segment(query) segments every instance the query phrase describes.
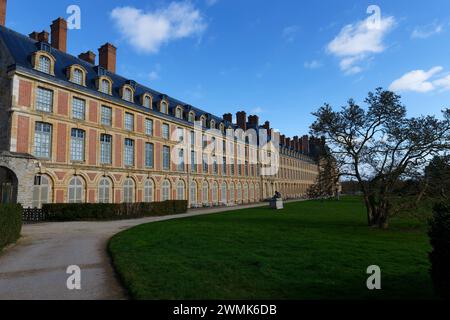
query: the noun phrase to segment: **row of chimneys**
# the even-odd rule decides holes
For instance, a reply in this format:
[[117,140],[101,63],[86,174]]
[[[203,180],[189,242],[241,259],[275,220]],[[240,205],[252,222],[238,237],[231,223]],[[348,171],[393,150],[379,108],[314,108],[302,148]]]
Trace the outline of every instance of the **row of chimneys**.
[[[63,52],[67,52],[67,22],[62,18],[57,18],[51,25],[51,46]],[[110,72],[115,73],[116,71],[116,53],[117,49],[111,43],[107,43],[99,48],[99,65]],[[36,41],[49,43],[49,33],[45,30],[41,32],[33,32],[28,36]],[[96,58],[96,54],[91,51],[84,52],[77,57],[91,64],[95,65]],[[6,17],[7,0],[0,0],[0,25],[5,27]]]
[[[296,135],[293,139],[289,138],[284,135],[280,135],[280,143],[282,146],[289,147],[299,152],[303,152],[305,154],[309,154],[310,150],[310,144],[309,137],[306,135],[300,138]],[[258,129],[259,127],[259,117],[255,115],[250,115],[247,122],[247,116],[245,111],[241,111],[236,113],[236,125],[244,131],[251,128]],[[229,123],[233,123],[233,116],[231,113],[223,114],[223,120]],[[266,121],[262,127],[267,130],[269,136],[271,136],[273,130],[270,126],[270,122]]]
[[[67,22],[62,18],[58,18],[51,23],[51,46],[63,52],[67,52]],[[115,73],[116,71],[116,53],[117,49],[111,43],[107,43],[99,48],[99,65],[110,72]],[[45,30],[39,33],[37,32],[33,32],[28,36],[36,41],[49,43],[49,33]],[[91,51],[84,52],[77,57],[91,64],[95,65],[96,58],[96,54]]]

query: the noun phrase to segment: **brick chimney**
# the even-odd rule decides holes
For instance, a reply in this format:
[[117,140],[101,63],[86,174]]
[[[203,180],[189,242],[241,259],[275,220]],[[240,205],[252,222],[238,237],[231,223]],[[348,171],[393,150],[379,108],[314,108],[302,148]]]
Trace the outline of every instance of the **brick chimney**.
[[51,46],[61,51],[66,52],[67,50],[67,21],[62,18],[58,18],[52,22],[51,29]]
[[294,136],[293,140],[294,144],[294,147],[295,151],[300,151],[299,137],[298,136]]
[[234,122],[233,121],[232,117],[233,119],[233,117],[231,113],[226,113],[228,114],[224,114],[223,117],[224,121],[226,121],[230,123]]
[[241,111],[236,114],[237,124],[237,126],[245,131],[247,130],[247,118],[246,113],[245,111]]
[[310,153],[309,142],[309,137],[306,135],[302,137],[302,148],[303,154],[308,154]]
[[7,0],[0,0],[0,24],[1,26],[5,26],[6,20],[6,14],[7,4]]
[[270,122],[268,121],[266,121],[263,126],[264,129],[269,130],[270,130]]
[[41,42],[49,43],[49,34],[48,32],[44,30],[45,31],[40,32],[38,35],[38,41]]
[[249,127],[257,129],[259,128],[259,117],[256,115],[250,115],[248,119]]
[[86,51],[88,52],[82,53],[78,56],[80,59],[85,61],[91,64],[95,65],[96,58],[96,54],[95,53],[91,51]]
[[285,139],[286,141],[285,137],[286,139],[285,135],[280,135],[280,144],[283,146],[285,146]]
[[291,146],[291,139],[290,138],[286,138],[286,146],[290,148]]
[[39,36],[39,33],[35,31],[29,34],[29,36],[30,38],[36,41],[40,41],[38,40]]
[[117,49],[112,44],[108,43],[107,43],[100,47],[99,50],[99,65],[105,69],[113,73],[117,72],[116,71],[116,55]]

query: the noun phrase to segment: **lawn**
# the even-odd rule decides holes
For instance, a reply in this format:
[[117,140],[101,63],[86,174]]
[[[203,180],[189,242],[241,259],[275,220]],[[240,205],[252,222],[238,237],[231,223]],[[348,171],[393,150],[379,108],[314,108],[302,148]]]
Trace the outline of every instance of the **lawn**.
[[[364,205],[359,198],[345,198],[340,201],[312,201],[287,204],[285,210],[278,212],[265,208],[246,209],[232,212],[143,225],[118,234],[110,241],[109,248],[115,266],[131,296],[136,299],[363,299],[434,299],[428,271],[430,267],[427,256],[430,249],[426,232],[426,222],[411,216],[405,216],[394,219],[389,230],[367,228]],[[369,265],[379,265],[382,272],[382,291],[369,291],[366,286],[367,275],[366,270]]]

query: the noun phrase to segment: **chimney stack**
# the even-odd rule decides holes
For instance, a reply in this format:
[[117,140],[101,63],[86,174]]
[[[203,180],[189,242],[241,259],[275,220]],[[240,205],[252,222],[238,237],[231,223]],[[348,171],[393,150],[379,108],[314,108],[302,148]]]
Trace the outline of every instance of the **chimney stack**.
[[29,36],[30,38],[36,41],[40,41],[38,40],[39,36],[39,33],[35,31],[29,34]]
[[42,42],[49,43],[49,34],[48,32],[44,30],[45,31],[40,32],[37,36],[39,42]]
[[300,149],[299,138],[298,136],[294,136],[293,140],[294,142],[294,147],[295,151],[298,151],[296,152],[300,151],[301,147]]
[[1,26],[5,26],[6,20],[6,14],[7,4],[7,0],[0,0],[0,24]]
[[113,73],[117,72],[116,71],[116,55],[117,49],[112,44],[108,43],[107,43],[100,47],[99,50],[99,65],[105,69]]
[[231,125],[233,122],[232,116],[233,117],[231,113],[226,113],[228,114],[224,114],[223,117],[224,121],[226,121],[230,123]]
[[82,53],[78,56],[80,59],[85,61],[93,65],[95,65],[96,58],[96,54],[91,51],[86,51],[88,52]]
[[269,130],[270,130],[270,122],[268,121],[266,121],[263,126],[264,129]]
[[285,146],[285,137],[286,139],[285,135],[280,135],[280,144],[283,146]]
[[51,29],[51,46],[63,52],[67,52],[67,21],[62,18],[58,18],[52,22]]
[[241,111],[236,114],[237,124],[238,127],[245,131],[247,130],[247,118],[246,113],[245,111]]
[[249,115],[248,122],[250,127],[253,128],[258,129],[259,127],[259,117],[256,115],[251,115],[250,117]]
[[306,135],[302,137],[302,148],[303,154],[309,155],[308,154],[310,153],[309,142],[309,137]]

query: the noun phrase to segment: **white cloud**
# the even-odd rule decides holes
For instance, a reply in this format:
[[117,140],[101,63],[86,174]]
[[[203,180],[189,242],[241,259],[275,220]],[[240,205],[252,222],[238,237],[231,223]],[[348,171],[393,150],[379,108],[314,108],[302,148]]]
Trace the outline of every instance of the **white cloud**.
[[308,61],[304,63],[304,67],[307,69],[316,69],[322,67],[322,63],[320,61],[316,60],[311,60],[313,61]]
[[436,34],[438,34],[444,31],[444,26],[443,24],[431,23],[433,24],[428,24],[430,25],[416,27],[413,31],[411,35],[411,38],[422,39],[428,38]]
[[400,91],[405,92],[409,91],[413,92],[424,93],[431,92],[437,90],[441,90],[443,91],[450,90],[450,75],[443,75],[442,72],[444,69],[440,66],[436,66],[427,71],[423,70],[415,70],[407,73],[400,78],[396,80],[391,84],[389,89],[393,91]]
[[285,41],[290,42],[294,42],[297,34],[299,30],[299,27],[295,25],[291,26],[289,26],[284,28],[282,32],[282,36]]
[[264,109],[261,108],[261,107],[257,107],[251,110],[252,115],[253,114],[260,114],[264,113]]
[[111,17],[122,35],[136,50],[146,53],[155,53],[159,51],[160,47],[170,41],[184,38],[192,36],[201,35],[207,27],[201,12],[197,9],[189,2],[172,2],[167,7],[150,12],[145,12],[139,9],[132,7],[117,7],[111,13]]
[[218,1],[219,0],[207,0],[205,1],[207,6],[211,6],[215,5]]
[[340,66],[341,70],[348,74],[354,74],[362,71],[362,66],[356,65],[363,62],[369,57],[375,54],[381,53],[385,50],[385,46],[383,42],[385,37],[392,29],[395,25],[395,21],[394,17],[390,17],[382,18],[377,26],[374,26],[370,16],[367,20],[360,21],[354,24],[350,24],[342,28],[339,34],[328,44],[327,49],[329,53],[334,55],[341,59]]
[[155,80],[159,79],[159,75],[157,71],[152,71],[148,74],[148,78],[151,80]]

